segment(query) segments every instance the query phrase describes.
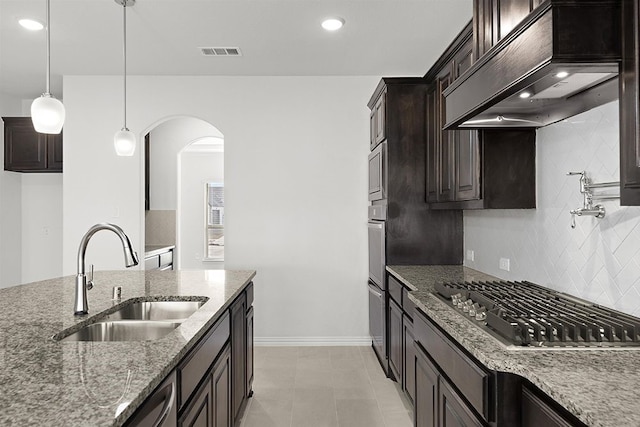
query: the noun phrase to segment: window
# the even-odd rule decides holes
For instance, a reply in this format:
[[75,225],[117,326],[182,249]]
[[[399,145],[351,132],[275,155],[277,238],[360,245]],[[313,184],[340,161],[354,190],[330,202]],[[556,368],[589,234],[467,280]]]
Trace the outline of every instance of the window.
[[206,216],[207,220],[206,229],[206,249],[207,259],[215,261],[224,261],[224,184],[220,183],[206,183]]

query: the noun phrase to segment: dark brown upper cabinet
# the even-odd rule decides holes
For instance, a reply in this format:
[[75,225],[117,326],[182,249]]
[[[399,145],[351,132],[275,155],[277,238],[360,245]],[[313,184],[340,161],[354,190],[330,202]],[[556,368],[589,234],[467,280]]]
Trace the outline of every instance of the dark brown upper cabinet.
[[447,99],[445,129],[507,128],[540,128],[617,99],[618,95],[617,79],[621,57],[621,2],[610,0],[548,0],[543,2],[528,0],[474,0],[474,39],[475,61],[468,70],[448,86],[444,94]]
[[63,156],[62,133],[57,135],[43,134],[35,131],[30,117],[3,117],[4,125],[5,162],[4,169],[10,171],[27,173],[40,172],[63,172]]
[[623,59],[620,74],[620,178],[621,184],[620,195],[621,206],[640,206],[640,56],[640,9],[639,0],[622,0],[623,16]]
[[535,208],[535,129],[479,130],[445,130],[446,107],[445,90],[473,65],[473,50],[472,23],[469,23],[426,75],[425,79],[430,83],[426,93],[425,121],[426,125],[426,200],[431,209]]
[[[420,77],[402,78],[386,78],[381,79],[367,104],[373,116],[377,116],[377,125],[372,127],[371,141],[383,139],[372,152],[369,158],[370,173],[369,190],[370,209],[379,210],[385,213],[385,253],[387,265],[461,264],[462,260],[462,213],[458,211],[431,211],[425,201],[425,148],[427,85],[426,79]],[[383,172],[379,173],[382,166]]]

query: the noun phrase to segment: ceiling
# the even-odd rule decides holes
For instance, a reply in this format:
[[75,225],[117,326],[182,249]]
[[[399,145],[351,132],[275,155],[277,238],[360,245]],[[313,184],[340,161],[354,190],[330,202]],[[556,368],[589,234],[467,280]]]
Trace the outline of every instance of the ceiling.
[[[472,16],[472,0],[137,0],[136,5],[127,9],[128,75],[205,75],[272,76],[341,75],[418,76],[423,75]],[[122,8],[112,0],[51,0],[51,54],[52,94],[62,97],[62,75],[120,75],[122,71]],[[21,99],[31,99],[43,93],[45,82],[45,31],[29,32],[18,25],[17,18],[30,17],[45,21],[45,0],[0,0],[0,93]],[[243,57],[204,57],[198,47],[240,47]],[[321,19],[334,14],[345,19],[346,25],[336,33],[328,33],[320,27]]]

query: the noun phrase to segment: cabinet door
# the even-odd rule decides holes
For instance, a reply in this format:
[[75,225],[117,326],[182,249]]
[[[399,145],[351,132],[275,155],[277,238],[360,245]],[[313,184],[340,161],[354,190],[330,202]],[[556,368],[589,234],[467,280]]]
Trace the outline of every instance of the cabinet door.
[[455,158],[454,145],[454,131],[443,130],[446,119],[446,112],[445,100],[443,93],[452,81],[452,66],[448,65],[437,77],[438,92],[437,96],[439,105],[438,117],[437,121],[438,125],[439,139],[438,143],[439,159],[438,202],[454,201]]
[[179,423],[179,427],[211,427],[212,425],[213,406],[212,395],[212,387],[211,378],[209,377],[196,394],[192,402],[182,416]]
[[455,132],[455,147],[456,163],[455,167],[456,173],[455,187],[456,201],[477,200],[481,198],[480,189],[480,150],[479,133],[475,130],[459,130]]
[[375,125],[375,144],[376,144],[382,141],[386,138],[386,92],[383,92],[374,107]]
[[239,421],[246,394],[245,390],[246,382],[246,333],[245,329],[246,325],[245,321],[246,309],[246,298],[244,294],[231,306],[231,355],[232,367],[231,371],[232,377],[232,418],[234,426]]
[[415,360],[416,354],[414,344],[413,321],[405,314],[403,317],[403,368],[403,389],[412,404],[415,402],[415,382],[416,364]]
[[176,375],[174,370],[157,389],[146,400],[129,419],[125,424],[126,427],[173,427],[177,425],[177,406],[176,402],[177,398]]
[[247,397],[251,397],[253,393],[252,391],[252,387],[254,375],[254,310],[252,305],[247,312],[246,319],[246,333],[247,331],[246,340],[246,389]]
[[47,171],[52,172],[62,172],[63,168],[63,152],[62,133],[57,135],[47,135]]
[[414,343],[415,349],[415,389],[414,412],[415,427],[436,427],[438,420],[437,416],[438,406],[438,374],[436,369],[432,364],[418,343]]
[[403,356],[402,345],[403,341],[402,320],[402,310],[395,301],[389,298],[389,323],[388,327],[389,343],[389,364],[391,371],[398,382],[402,383],[402,364]]
[[29,117],[21,117],[19,118],[4,118],[5,126],[4,134],[5,150],[5,170],[14,171],[41,171],[46,169],[47,165],[46,161],[47,153],[47,135],[36,132]]
[[212,387],[212,402],[213,406],[212,427],[231,427],[231,362],[229,347],[227,346],[214,366],[211,379]]
[[640,206],[640,59],[640,6],[638,0],[622,0],[623,30],[623,58],[620,75],[620,163],[621,167],[620,174],[621,187],[620,192],[620,203],[624,206]]
[[439,427],[482,427],[483,425],[476,417],[466,404],[443,378],[439,377],[439,399],[440,403],[439,408]]
[[438,87],[437,83],[430,86],[427,91],[426,98],[426,199],[427,203],[434,203],[438,201],[439,175],[439,143],[440,131],[438,125],[439,110]]

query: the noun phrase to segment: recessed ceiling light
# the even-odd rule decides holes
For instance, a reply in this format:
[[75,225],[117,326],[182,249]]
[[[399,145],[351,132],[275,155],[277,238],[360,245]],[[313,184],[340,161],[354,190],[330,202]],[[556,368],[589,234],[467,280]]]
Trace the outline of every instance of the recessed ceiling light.
[[523,92],[521,93],[520,93],[519,97],[523,99],[529,98],[532,94],[529,92]]
[[343,26],[345,22],[344,19],[340,18],[328,18],[323,21],[321,25],[325,30],[330,31],[335,31],[339,29]]
[[557,79],[558,78],[564,78],[568,76],[569,74],[569,73],[565,71],[561,71],[556,74]]
[[38,31],[43,29],[44,28],[44,24],[36,20],[32,19],[25,18],[23,19],[19,19],[18,22],[22,27],[28,30],[33,31]]

